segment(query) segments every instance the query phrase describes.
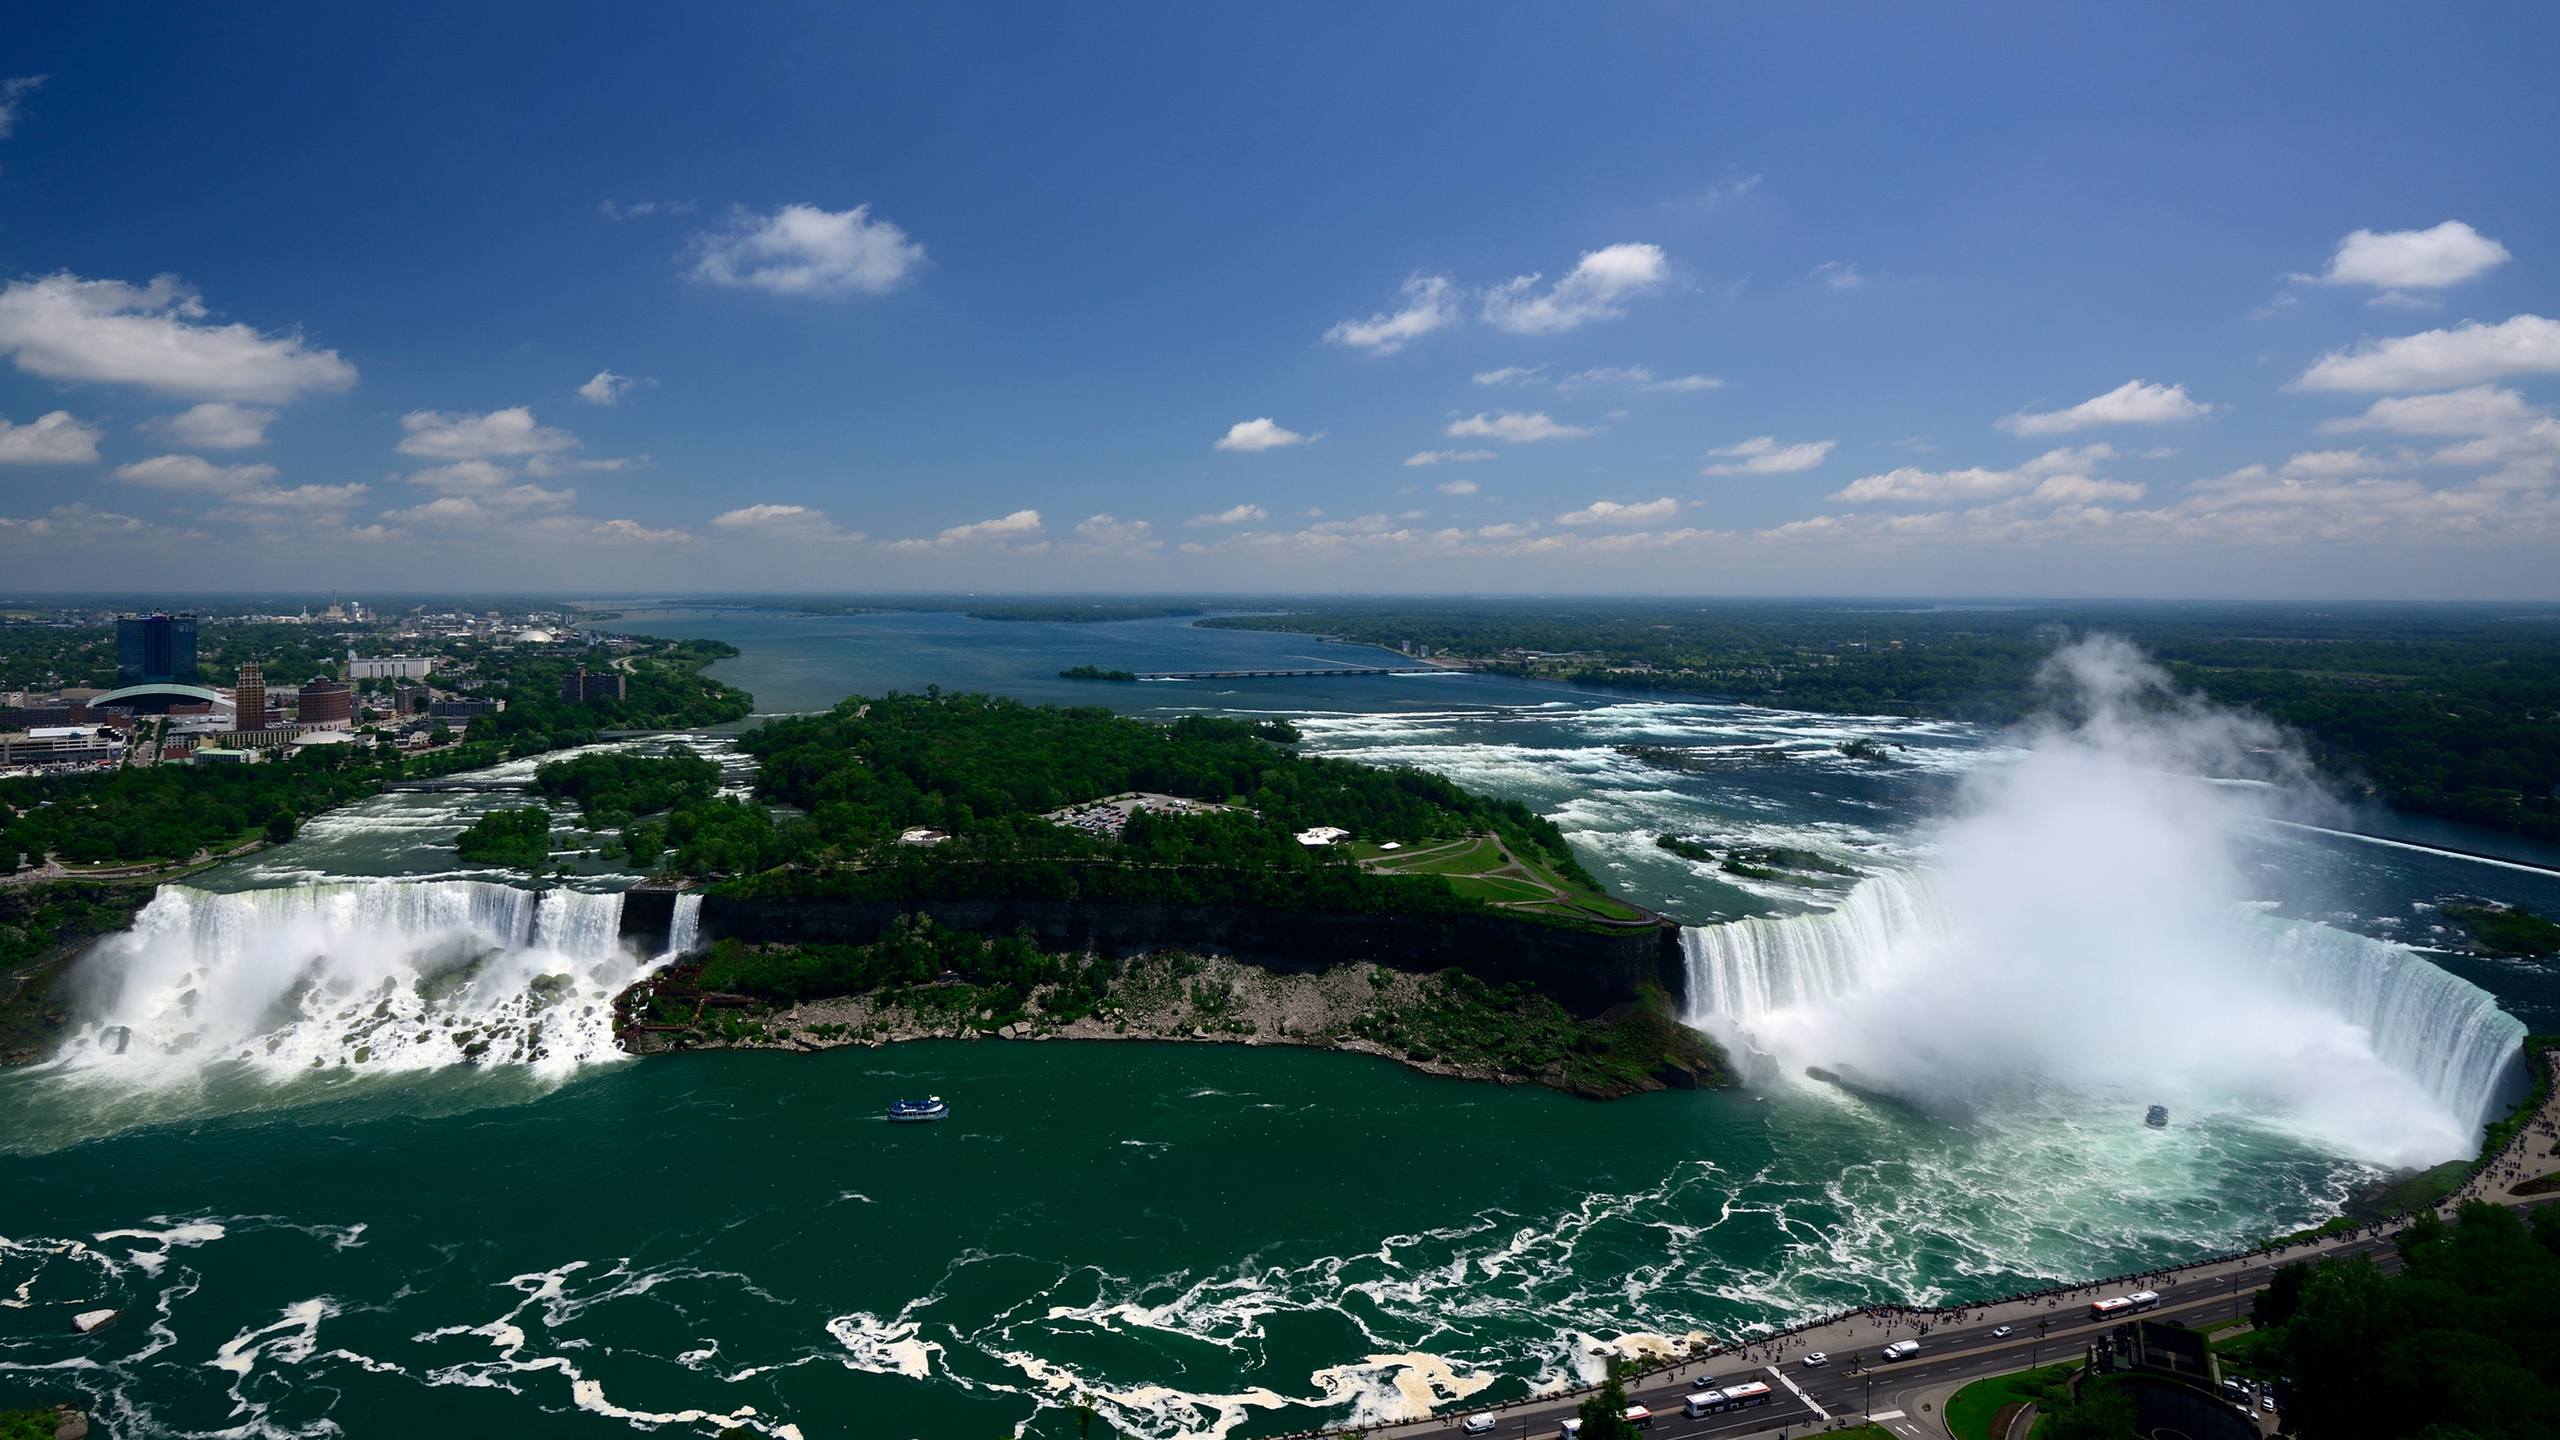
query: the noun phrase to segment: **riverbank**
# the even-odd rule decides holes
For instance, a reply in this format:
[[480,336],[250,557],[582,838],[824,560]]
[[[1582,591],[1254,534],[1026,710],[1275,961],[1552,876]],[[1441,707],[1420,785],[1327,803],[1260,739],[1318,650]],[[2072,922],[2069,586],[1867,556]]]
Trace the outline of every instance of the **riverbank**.
[[48,1057],[59,1042],[69,1015],[59,988],[73,962],[98,938],[127,928],[155,893],[156,884],[79,880],[60,880],[0,889],[0,1067],[30,1064]]
[[[699,1049],[821,1050],[931,1039],[1142,1041],[1296,1046],[1378,1056],[1430,1075],[1503,1084],[1536,1084],[1592,1099],[1728,1083],[1728,1071],[1711,1042],[1676,1021],[1659,989],[1584,1019],[1534,990],[1489,984],[1454,970],[1425,975],[1362,961],[1311,971],[1280,972],[1235,957],[1162,951],[1116,961],[1094,956],[1058,957],[1060,977],[1039,983],[973,983],[952,972],[925,984],[789,997],[730,989],[797,957],[790,949],[718,946],[707,960],[673,967],[626,991],[618,1006],[623,1045],[636,1054]],[[811,959],[842,963],[841,952]]]

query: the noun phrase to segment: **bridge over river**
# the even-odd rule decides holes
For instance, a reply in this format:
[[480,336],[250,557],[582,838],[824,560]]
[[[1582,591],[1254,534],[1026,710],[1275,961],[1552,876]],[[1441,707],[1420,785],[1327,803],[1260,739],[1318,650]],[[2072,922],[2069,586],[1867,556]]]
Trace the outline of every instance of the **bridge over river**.
[[1140,672],[1137,677],[1141,681],[1162,680],[1221,680],[1355,676],[1440,674],[1458,672],[1446,667],[1370,667],[1328,666],[1302,669],[1258,669],[1167,672]]

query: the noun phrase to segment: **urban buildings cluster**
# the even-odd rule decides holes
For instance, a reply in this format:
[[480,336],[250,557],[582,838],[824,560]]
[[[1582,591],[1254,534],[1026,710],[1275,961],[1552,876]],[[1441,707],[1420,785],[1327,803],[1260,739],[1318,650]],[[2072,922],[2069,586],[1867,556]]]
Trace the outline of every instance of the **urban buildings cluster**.
[[[362,729],[376,740],[415,749],[463,734],[472,721],[502,708],[505,702],[457,694],[437,686],[453,664],[433,648],[456,639],[499,645],[549,645],[583,639],[568,613],[413,609],[397,618],[335,595],[323,610],[267,613],[221,606],[222,613],[158,610],[122,613],[75,609],[15,616],[8,623],[67,629],[114,628],[116,668],[113,685],[73,684],[0,691],[0,775],[176,762],[250,763],[288,748],[354,742]],[[198,645],[206,628],[262,624],[345,626],[345,659],[309,675],[275,675],[273,662],[240,661],[230,686],[207,685]],[[563,681],[564,701],[595,703],[625,698],[627,679],[619,670],[580,668]],[[450,678],[470,684],[468,666]]]

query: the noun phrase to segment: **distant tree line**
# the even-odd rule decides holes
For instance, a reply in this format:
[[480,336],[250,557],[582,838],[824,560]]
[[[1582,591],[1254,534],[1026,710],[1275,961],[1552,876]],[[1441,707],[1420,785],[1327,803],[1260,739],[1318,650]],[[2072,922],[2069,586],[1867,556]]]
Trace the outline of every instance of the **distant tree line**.
[[2560,610],[2550,606],[2254,605],[2088,604],[1936,607],[1870,602],[1540,601],[1334,603],[1283,616],[1211,617],[1202,625],[1317,633],[1390,646],[1409,640],[1503,673],[1616,689],[1700,695],[1817,712],[1947,717],[2003,725],[2032,714],[2042,701],[2037,673],[2057,645],[2073,634],[2121,633],[2154,655],[2177,682],[2225,705],[2253,709],[2299,733],[2311,759],[2341,787],[2403,809],[2549,838],[2560,838]]

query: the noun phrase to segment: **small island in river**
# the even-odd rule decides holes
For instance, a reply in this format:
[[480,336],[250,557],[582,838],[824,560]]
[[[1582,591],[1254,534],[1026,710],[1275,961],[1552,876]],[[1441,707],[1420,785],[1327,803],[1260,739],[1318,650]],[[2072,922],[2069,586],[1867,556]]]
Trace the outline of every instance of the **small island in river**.
[[825,714],[776,720],[740,742],[761,763],[754,801],[695,794],[665,814],[662,883],[627,900],[625,926],[663,935],[677,885],[699,890],[705,948],[624,998],[624,1035],[634,1050],[752,1045],[810,1048],[937,1035],[1228,1040],[1366,1050],[1442,1073],[1542,1083],[1597,1097],[1722,1079],[1719,1057],[1675,1016],[1676,932],[1661,918],[1609,895],[1577,862],[1555,825],[1517,803],[1479,796],[1432,775],[1298,755],[1288,723],[1196,716],[1158,725],[1091,708],[1044,707],[975,695],[932,693],[849,699]]

